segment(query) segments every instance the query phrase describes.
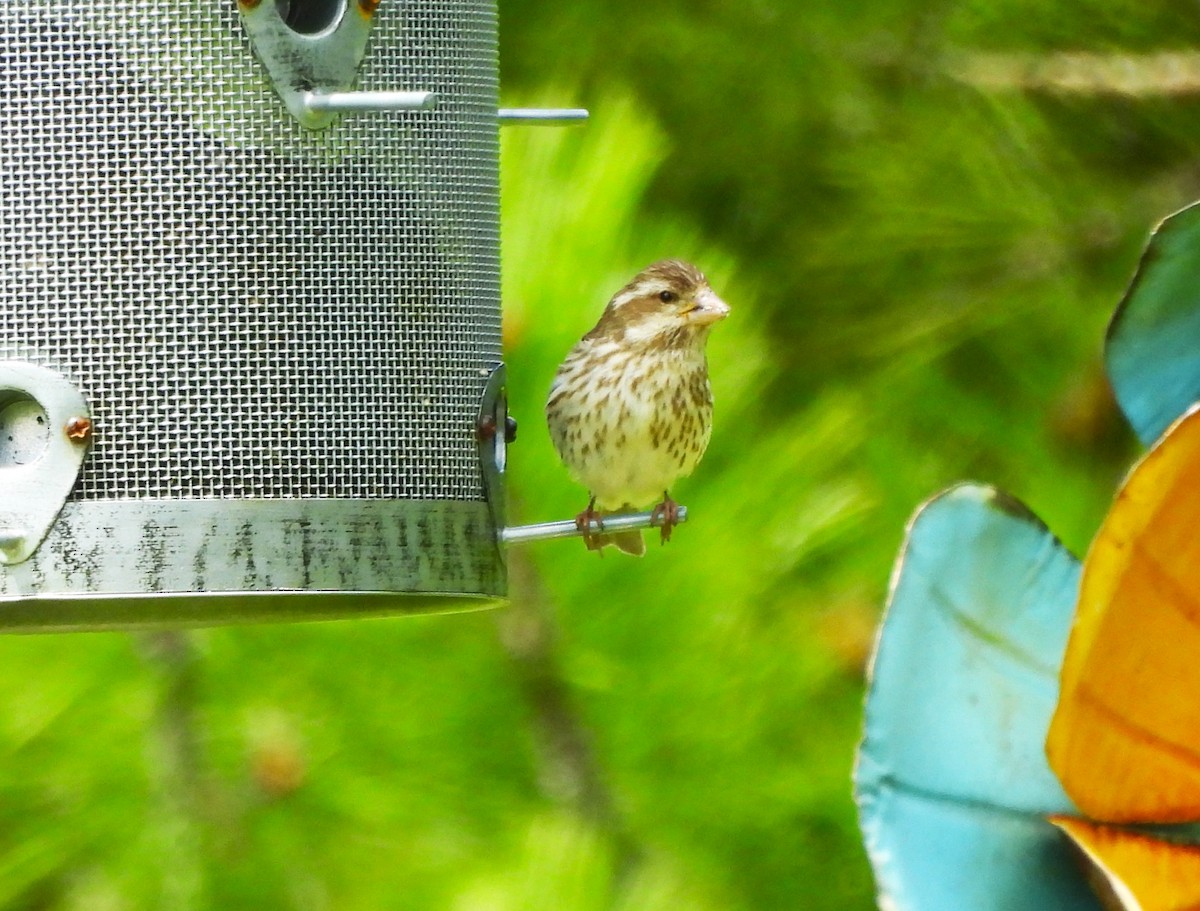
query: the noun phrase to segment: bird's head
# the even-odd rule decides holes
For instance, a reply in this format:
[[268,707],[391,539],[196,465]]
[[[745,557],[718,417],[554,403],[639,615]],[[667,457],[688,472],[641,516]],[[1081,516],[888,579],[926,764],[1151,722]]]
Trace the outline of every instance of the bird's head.
[[588,334],[587,338],[606,338],[629,345],[668,348],[687,347],[703,343],[713,325],[728,315],[729,307],[711,289],[704,275],[694,265],[678,260],[664,260],[648,266],[610,300],[597,326]]

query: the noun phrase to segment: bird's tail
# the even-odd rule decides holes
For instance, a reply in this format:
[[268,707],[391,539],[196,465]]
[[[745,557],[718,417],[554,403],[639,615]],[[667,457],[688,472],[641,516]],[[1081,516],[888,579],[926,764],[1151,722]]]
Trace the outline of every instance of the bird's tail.
[[600,547],[613,546],[623,553],[639,557],[644,556],[646,552],[646,547],[641,530],[634,530],[600,535]]

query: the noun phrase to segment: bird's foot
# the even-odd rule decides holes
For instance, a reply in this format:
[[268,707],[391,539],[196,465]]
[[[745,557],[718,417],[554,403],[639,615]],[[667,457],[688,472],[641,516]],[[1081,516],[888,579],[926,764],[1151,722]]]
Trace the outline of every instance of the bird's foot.
[[661,534],[661,543],[666,544],[670,539],[673,528],[678,524],[679,505],[670,498],[669,494],[664,490],[664,498],[662,502],[655,506],[652,512],[651,523],[660,526]]
[[596,498],[592,497],[589,502],[587,508],[576,516],[575,523],[577,528],[582,534],[585,544],[589,550],[601,551],[603,546],[603,537],[592,530],[603,531],[603,521],[602,514],[595,509]]

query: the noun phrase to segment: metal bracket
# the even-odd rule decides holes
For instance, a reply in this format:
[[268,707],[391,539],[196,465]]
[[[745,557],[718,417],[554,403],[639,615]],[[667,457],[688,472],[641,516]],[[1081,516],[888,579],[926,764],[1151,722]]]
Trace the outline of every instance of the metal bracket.
[[363,111],[393,111],[427,109],[435,106],[435,93],[424,91],[394,91],[350,92],[364,58],[378,0],[237,0],[242,23],[275,88],[291,114],[304,126],[314,130],[330,126],[340,113]]
[[507,410],[506,368],[504,364],[499,364],[490,371],[481,399],[475,430],[484,489],[494,527],[499,530],[504,528],[506,512],[505,476],[507,461],[507,446],[515,437],[515,422],[510,421]]
[[92,421],[85,399],[78,389],[60,374],[41,366],[19,362],[0,362],[0,565],[18,564],[31,556],[51,529],[79,474],[92,434]]
[[[351,91],[362,62],[379,0],[237,0],[242,24],[275,89],[294,118],[309,129],[325,129],[341,114],[427,110],[435,107],[439,98],[430,90]],[[588,110],[576,108],[503,108],[496,111],[499,125],[571,125],[588,120]]]

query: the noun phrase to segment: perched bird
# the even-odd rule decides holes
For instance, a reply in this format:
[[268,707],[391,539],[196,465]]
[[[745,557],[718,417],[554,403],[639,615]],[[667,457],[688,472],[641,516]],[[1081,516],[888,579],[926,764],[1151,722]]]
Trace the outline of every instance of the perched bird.
[[589,490],[589,505],[576,519],[589,549],[599,550],[608,544],[633,555],[643,555],[646,547],[640,532],[590,533],[593,521],[602,526],[604,514],[637,510],[662,497],[654,511],[665,544],[678,517],[677,506],[668,493],[675,480],[691,474],[709,443],[713,407],[705,350],[710,330],[730,309],[711,289],[703,274],[692,264],[677,260],[663,260],[647,267],[609,301],[597,324],[570,351],[554,377],[546,407],[549,430],[556,449],[572,478]]

